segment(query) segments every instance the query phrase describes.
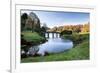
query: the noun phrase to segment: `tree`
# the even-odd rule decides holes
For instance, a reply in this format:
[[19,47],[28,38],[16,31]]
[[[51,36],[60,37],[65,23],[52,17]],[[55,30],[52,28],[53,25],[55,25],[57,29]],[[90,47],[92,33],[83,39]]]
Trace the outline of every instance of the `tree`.
[[51,31],[56,32],[57,31],[57,27],[56,26],[52,28]]
[[48,28],[46,23],[43,23],[43,24],[42,28],[45,33]]
[[83,28],[81,26],[83,25],[75,25],[73,29],[73,31],[78,33],[81,32],[81,28]]
[[36,18],[34,19],[33,20],[31,16],[28,16],[28,18],[26,22],[26,28],[27,30],[31,30],[32,32],[36,31],[34,32],[39,32],[40,28],[40,20]]
[[65,30],[61,32],[60,35],[71,35],[72,33],[73,32],[69,30]]
[[27,13],[23,13],[21,16],[21,31],[23,31],[25,27],[26,21],[27,17],[28,19],[28,14]]
[[41,24],[44,26],[41,27],[40,36],[41,34],[44,38],[45,36],[45,32],[46,32],[48,28],[46,23]]
[[29,15],[32,20],[32,26],[31,24],[32,30],[32,32],[37,31],[35,32],[39,32],[40,28],[40,21],[38,17],[35,13],[31,12]]
[[83,25],[82,32],[89,32],[89,23]]

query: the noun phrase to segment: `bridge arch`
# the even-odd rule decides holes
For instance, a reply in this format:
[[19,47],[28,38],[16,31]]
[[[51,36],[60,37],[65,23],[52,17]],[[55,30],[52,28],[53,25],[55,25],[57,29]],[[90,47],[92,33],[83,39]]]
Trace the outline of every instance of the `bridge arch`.
[[60,37],[60,33],[58,32],[46,32],[45,35],[46,38],[59,38]]

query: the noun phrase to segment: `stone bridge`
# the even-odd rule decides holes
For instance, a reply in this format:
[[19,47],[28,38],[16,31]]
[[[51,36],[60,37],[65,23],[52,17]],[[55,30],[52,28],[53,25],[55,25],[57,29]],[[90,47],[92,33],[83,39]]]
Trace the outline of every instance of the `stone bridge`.
[[58,32],[45,32],[45,37],[48,38],[59,38],[60,37],[60,33]]

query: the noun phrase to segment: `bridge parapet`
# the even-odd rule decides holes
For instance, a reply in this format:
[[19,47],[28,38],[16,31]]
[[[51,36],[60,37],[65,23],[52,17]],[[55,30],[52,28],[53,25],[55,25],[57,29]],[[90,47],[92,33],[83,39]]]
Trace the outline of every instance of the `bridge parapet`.
[[60,33],[58,32],[45,32],[45,37],[48,38],[59,38],[60,37]]

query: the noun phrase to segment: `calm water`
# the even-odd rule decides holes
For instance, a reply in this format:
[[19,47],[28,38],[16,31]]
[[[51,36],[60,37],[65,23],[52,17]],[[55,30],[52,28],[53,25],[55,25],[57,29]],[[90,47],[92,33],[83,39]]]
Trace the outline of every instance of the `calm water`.
[[36,46],[34,46],[29,49],[29,53],[33,53],[34,51],[34,49],[39,49],[37,53],[43,55],[46,53],[44,52],[53,53],[57,53],[62,52],[66,50],[71,49],[73,46],[73,42],[69,40],[61,39],[60,37],[56,38],[52,38],[52,36],[50,36],[50,37],[46,43]]

